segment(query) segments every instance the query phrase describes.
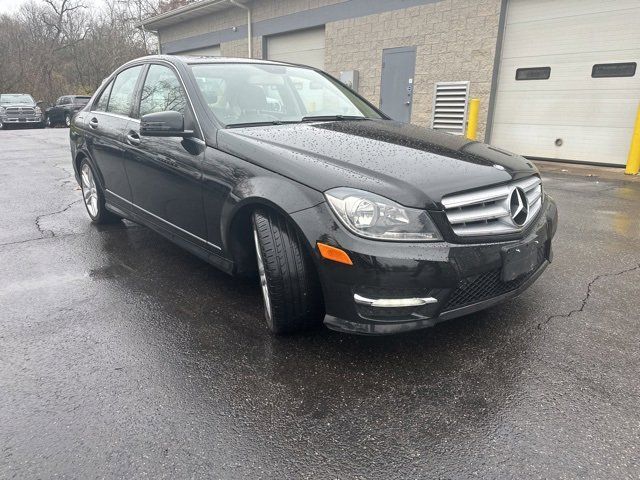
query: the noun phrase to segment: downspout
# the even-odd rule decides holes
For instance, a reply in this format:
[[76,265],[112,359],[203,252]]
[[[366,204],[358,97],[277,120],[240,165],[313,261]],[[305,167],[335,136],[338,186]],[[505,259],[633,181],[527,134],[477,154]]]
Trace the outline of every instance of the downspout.
[[227,0],[232,4],[247,11],[247,24],[248,58],[252,58],[253,54],[252,53],[252,15],[251,8],[241,3],[236,0]]

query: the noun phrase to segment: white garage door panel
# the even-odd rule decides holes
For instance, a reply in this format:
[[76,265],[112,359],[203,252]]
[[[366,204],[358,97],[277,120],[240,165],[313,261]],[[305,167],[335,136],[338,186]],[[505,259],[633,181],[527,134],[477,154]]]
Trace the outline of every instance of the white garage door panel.
[[202,48],[189,50],[178,53],[175,55],[182,55],[205,56],[221,56],[221,50],[219,45],[208,47]]
[[[495,135],[501,138],[499,146],[506,150],[516,152],[522,155],[534,157],[567,160],[576,160],[586,162],[620,164],[620,159],[626,159],[632,134],[632,128],[616,129],[605,129],[598,127],[570,126],[556,126],[508,125],[500,124],[494,126]],[[576,151],[581,153],[578,157],[567,156],[565,151]],[[563,147],[556,147],[554,143],[557,138],[563,139]],[[623,142],[617,140],[627,139]],[[536,142],[531,142],[533,137]]]
[[526,56],[547,55],[551,52],[558,54],[574,53],[584,51],[584,46],[589,45],[590,51],[609,52],[607,51],[633,50],[638,48],[638,16],[640,9],[636,11],[612,12],[591,15],[577,16],[507,25],[507,34],[512,40],[504,43],[503,58],[510,58]]
[[[631,126],[627,120],[635,115],[636,106],[628,99],[638,93],[628,90],[617,90],[613,91],[587,91],[575,92],[571,97],[567,97],[566,92],[559,91],[549,92],[535,92],[527,93],[525,103],[521,92],[504,92],[495,112],[496,123],[504,123],[538,125],[572,125],[609,128],[610,127],[623,128]],[[517,112],[517,118],[514,118],[514,112]]]
[[322,69],[324,68],[325,46],[325,28],[320,28],[295,32],[269,37],[267,39],[267,53],[268,59],[308,65]]
[[[589,90],[590,91],[618,89],[634,90],[640,87],[640,47],[634,52],[621,56],[598,52],[584,54],[560,55],[507,59],[502,60],[499,77],[500,91],[518,92],[565,91],[569,88],[573,91]],[[593,64],[634,62],[638,63],[636,76],[632,77],[598,78],[591,78]],[[531,67],[551,67],[551,74],[549,80],[516,81],[515,77],[517,68],[529,68]]]
[[[640,64],[640,29],[637,22],[640,17],[640,0],[509,0],[507,12],[492,129],[491,142],[500,147],[528,156],[623,165],[626,161],[636,110],[640,101],[640,66],[634,77],[602,78],[591,78],[593,64],[635,62]],[[551,74],[548,80],[515,81],[516,69],[529,67],[551,67]],[[554,141],[562,138],[562,146],[556,146]]]
[[511,23],[518,23],[552,19],[560,17],[578,16],[582,15],[606,12],[619,11],[638,8],[638,0],[602,0],[595,2],[587,0],[529,0],[512,2],[509,6],[509,14],[511,18]]

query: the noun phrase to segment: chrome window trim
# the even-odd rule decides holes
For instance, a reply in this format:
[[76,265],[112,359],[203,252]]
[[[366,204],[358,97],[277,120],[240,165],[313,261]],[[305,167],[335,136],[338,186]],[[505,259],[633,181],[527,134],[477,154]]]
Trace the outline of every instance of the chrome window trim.
[[180,231],[218,250],[222,251],[221,247],[206,240],[174,224],[151,212],[147,210],[111,191],[105,188],[105,191],[124,202],[130,205],[139,209],[149,215]]
[[91,113],[105,115],[109,116],[126,120],[133,121],[139,123],[140,123],[140,120],[120,114],[109,112],[101,111],[97,111],[91,110]]

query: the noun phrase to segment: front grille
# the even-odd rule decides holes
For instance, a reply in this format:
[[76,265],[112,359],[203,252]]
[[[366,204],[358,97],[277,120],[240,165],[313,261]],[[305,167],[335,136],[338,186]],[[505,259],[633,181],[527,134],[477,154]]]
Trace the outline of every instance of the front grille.
[[6,114],[9,115],[34,115],[35,113],[35,109],[31,107],[8,107],[6,110]]
[[[542,206],[542,191],[540,178],[535,176],[534,176],[508,184],[467,193],[457,194],[446,196],[442,200],[447,218],[455,234],[460,237],[488,236],[521,232],[525,228],[535,219]],[[528,210],[525,220],[518,225],[512,217],[512,194],[516,188],[522,189],[526,195]]]
[[537,270],[508,282],[501,281],[501,271],[499,269],[480,274],[472,277],[468,277],[460,281],[458,287],[451,296],[442,311],[447,311],[477,303],[486,300],[514,291],[524,284]]

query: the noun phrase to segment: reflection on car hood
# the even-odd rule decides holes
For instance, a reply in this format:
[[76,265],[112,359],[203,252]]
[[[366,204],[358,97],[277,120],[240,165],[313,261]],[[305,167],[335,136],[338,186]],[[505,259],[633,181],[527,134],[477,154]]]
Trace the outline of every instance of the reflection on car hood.
[[358,188],[379,194],[408,206],[423,208],[440,208],[441,198],[448,194],[504,182],[537,173],[535,167],[524,158],[465,138],[411,125],[385,120],[343,121],[239,128],[220,130],[218,137],[218,148],[321,191],[340,186]]

